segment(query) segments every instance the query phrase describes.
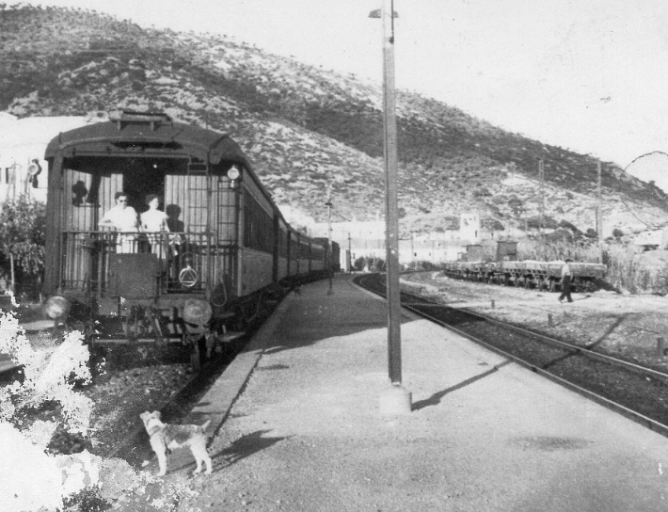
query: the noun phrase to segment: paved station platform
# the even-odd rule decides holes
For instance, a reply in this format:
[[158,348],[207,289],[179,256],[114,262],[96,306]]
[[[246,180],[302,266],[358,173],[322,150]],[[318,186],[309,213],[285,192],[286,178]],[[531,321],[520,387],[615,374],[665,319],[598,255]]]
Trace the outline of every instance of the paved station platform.
[[[388,375],[386,308],[384,301],[354,286],[351,276],[339,276],[333,280],[332,295],[327,280],[304,286],[299,294],[290,294],[256,336],[193,410],[190,420],[197,423],[209,416],[219,428],[209,448],[214,460],[213,475],[192,477],[193,497],[181,503],[179,510],[310,511],[668,511],[668,439],[655,433],[541,377],[453,333],[406,313],[402,322],[403,386],[412,393],[412,410],[407,414],[391,416],[380,414],[380,399],[390,386]],[[181,478],[195,467],[190,455],[181,450],[171,457],[168,478]]]

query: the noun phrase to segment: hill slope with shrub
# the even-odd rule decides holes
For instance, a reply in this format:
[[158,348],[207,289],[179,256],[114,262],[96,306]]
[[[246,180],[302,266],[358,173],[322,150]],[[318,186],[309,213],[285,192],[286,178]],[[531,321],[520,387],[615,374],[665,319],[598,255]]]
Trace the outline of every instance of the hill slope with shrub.
[[[369,220],[384,212],[384,179],[382,159],[382,92],[380,85],[276,56],[220,35],[188,33],[151,29],[91,11],[27,6],[9,7],[0,3],[0,108],[20,117],[70,115],[122,109],[164,111],[181,120],[230,133],[243,147],[278,204],[290,205],[322,222],[326,216],[325,189],[332,184],[333,220]],[[594,227],[597,192],[597,161],[593,158],[501,130],[458,109],[414,93],[398,91],[397,102],[400,173],[399,195],[402,233],[445,229],[462,212],[476,211],[496,230],[525,226],[525,219],[536,219],[544,203],[544,224],[572,225],[583,231]],[[668,224],[667,196],[656,187],[633,178],[612,162],[604,162],[602,176],[605,232],[616,228],[626,232]],[[538,160],[544,161],[544,184],[538,178]]]

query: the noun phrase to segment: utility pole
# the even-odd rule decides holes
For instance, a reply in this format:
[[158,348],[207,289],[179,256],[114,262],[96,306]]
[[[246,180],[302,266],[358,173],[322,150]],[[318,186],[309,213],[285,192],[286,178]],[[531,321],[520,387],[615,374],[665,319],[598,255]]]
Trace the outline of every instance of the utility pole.
[[540,212],[539,219],[539,234],[541,239],[543,234],[543,225],[545,205],[545,185],[544,164],[543,160],[539,158],[539,180],[541,192]]
[[[398,216],[397,191],[397,139],[394,56],[394,20],[397,16],[394,10],[393,0],[383,0],[380,15],[382,22],[383,70],[384,138],[384,162],[386,182],[386,255],[387,269],[386,278],[388,313],[388,363],[391,388],[381,396],[380,405],[381,414],[402,414],[411,412],[411,395],[402,386],[401,339],[401,314],[399,272]],[[378,11],[373,11],[369,17],[377,17]]]
[[596,219],[597,223],[596,228],[598,237],[599,253],[600,262],[603,263],[603,229],[602,206],[602,165],[600,160],[598,160],[597,165],[597,204]]
[[332,276],[333,272],[332,263],[333,265],[332,250],[332,235],[331,212],[332,205],[331,198],[331,183],[327,190],[327,200],[326,204],[328,211],[328,226],[327,259],[329,283],[328,296],[333,294],[333,278]]
[[602,238],[602,231],[603,227],[602,218],[602,166],[600,160],[597,163],[597,195],[596,224],[596,228],[599,240],[599,242]]
[[527,210],[526,203],[523,207],[524,224],[525,234],[525,238],[528,237],[528,223]]

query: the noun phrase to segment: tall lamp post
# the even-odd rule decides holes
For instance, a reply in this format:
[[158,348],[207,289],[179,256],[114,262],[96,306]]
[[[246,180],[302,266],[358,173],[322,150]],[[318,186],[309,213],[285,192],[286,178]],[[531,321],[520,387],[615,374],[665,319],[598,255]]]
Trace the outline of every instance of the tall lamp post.
[[386,232],[386,263],[387,267],[386,278],[388,313],[388,364],[391,387],[380,396],[380,414],[402,414],[411,412],[411,394],[402,387],[401,338],[401,315],[399,273],[398,211],[397,190],[397,142],[394,55],[394,19],[398,16],[394,11],[394,0],[383,0],[381,11],[373,11],[369,17],[380,17],[382,21],[383,75],[384,166],[385,170]]

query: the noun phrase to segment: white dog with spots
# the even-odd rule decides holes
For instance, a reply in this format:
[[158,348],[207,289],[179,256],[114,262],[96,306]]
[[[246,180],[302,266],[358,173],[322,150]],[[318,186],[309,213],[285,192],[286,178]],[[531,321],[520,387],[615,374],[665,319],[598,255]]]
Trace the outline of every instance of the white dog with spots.
[[194,474],[201,473],[203,462],[206,466],[206,474],[212,474],[212,463],[206,447],[208,437],[205,431],[210,424],[210,420],[200,426],[196,425],[171,425],[163,423],[159,411],[150,412],[146,411],[140,415],[150,439],[150,444],[158,459],[160,469],[159,476],[164,476],[167,471],[167,451],[178,448],[189,447],[196,461],[197,466]]

